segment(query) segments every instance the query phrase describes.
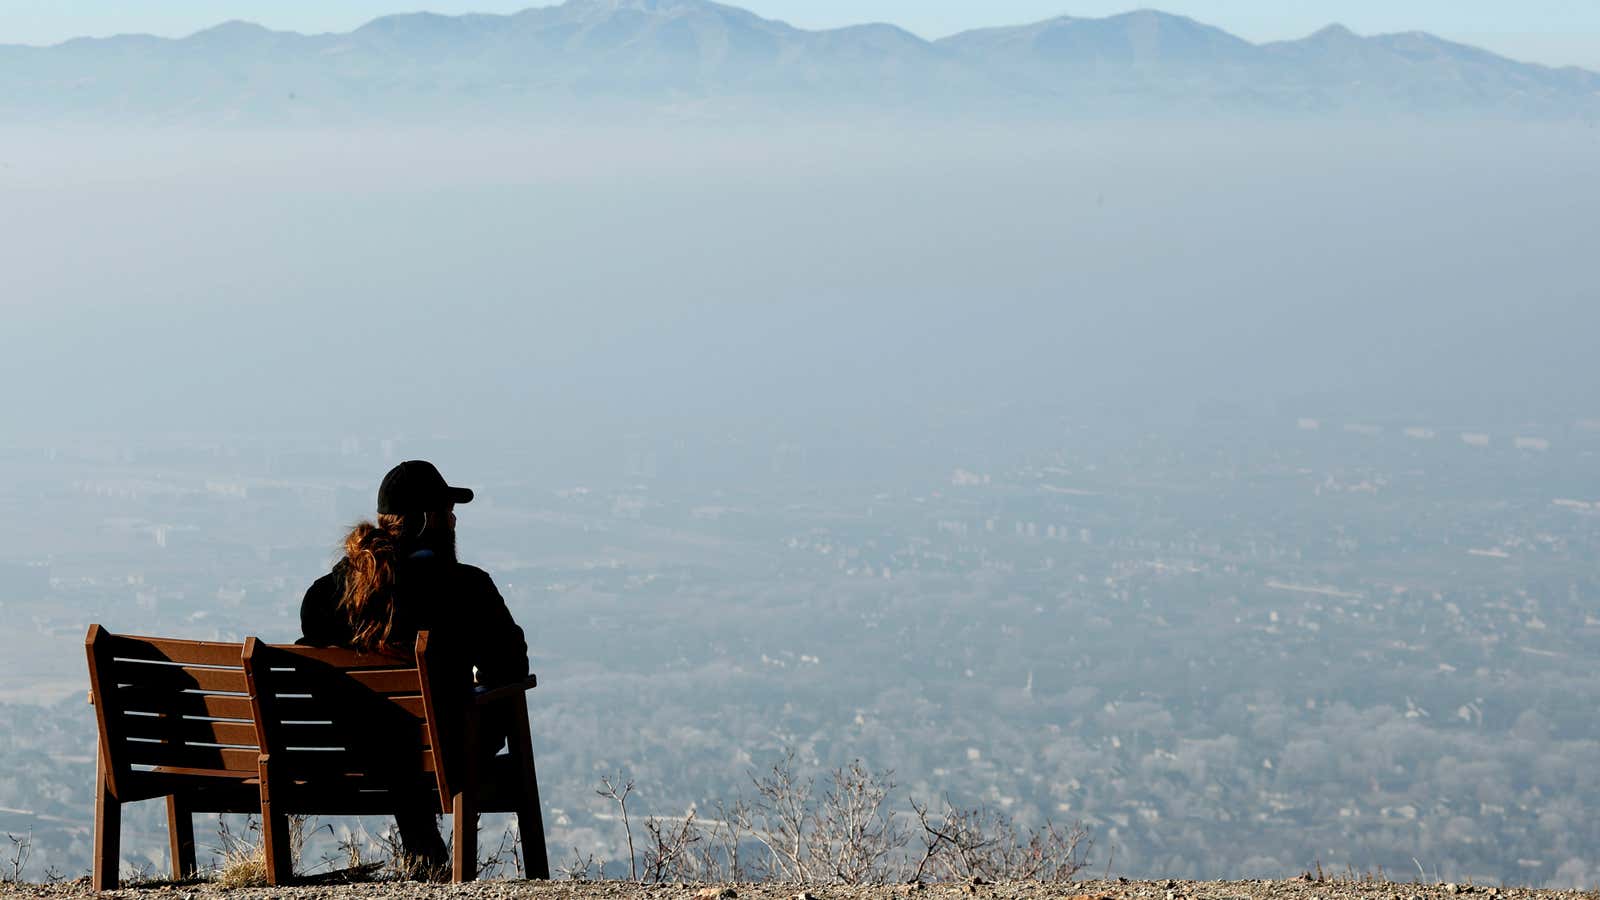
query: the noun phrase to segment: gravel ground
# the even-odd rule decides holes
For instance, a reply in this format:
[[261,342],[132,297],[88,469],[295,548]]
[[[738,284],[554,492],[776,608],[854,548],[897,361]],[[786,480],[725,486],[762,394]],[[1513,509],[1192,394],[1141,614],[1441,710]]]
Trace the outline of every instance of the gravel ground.
[[[467,900],[1269,900],[1582,900],[1600,900],[1598,893],[1383,882],[1318,881],[1299,879],[1219,882],[1076,882],[1068,884],[1022,883],[860,887],[825,885],[803,889],[793,885],[736,885],[732,887],[708,887],[701,885],[639,885],[623,882],[529,882],[489,881],[468,885],[380,882],[335,886],[226,890],[212,883],[161,884],[123,889],[103,896],[147,900],[198,900],[226,895],[231,900],[355,900],[359,898],[391,898],[395,900],[431,900],[435,898],[463,898]],[[49,885],[0,885],[0,898],[71,898],[96,896],[83,881]]]

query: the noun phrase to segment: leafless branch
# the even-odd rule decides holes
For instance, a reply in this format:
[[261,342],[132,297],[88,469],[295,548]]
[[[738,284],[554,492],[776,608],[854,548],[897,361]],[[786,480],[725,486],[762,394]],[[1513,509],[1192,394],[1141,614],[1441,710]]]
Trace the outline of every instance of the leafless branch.
[[5,871],[0,873],[0,882],[20,884],[32,854],[32,836],[31,832],[19,837],[8,832],[6,836],[11,844],[11,850],[4,862]]
[[980,808],[964,809],[956,807],[946,798],[942,811],[935,816],[926,804],[910,801],[921,830],[923,853],[909,880],[920,881],[929,876],[939,880],[962,880],[978,877],[993,881],[1070,881],[1087,865],[1086,852],[1093,844],[1081,823],[1063,829],[1050,822],[1024,835],[1009,818]]
[[646,820],[646,830],[651,840],[644,853],[646,880],[653,883],[680,880],[680,876],[685,875],[692,860],[689,854],[691,846],[703,839],[696,825],[696,814],[692,811],[680,820],[664,820],[652,816]]
[[768,850],[771,869],[780,880],[802,883],[814,881],[807,856],[806,836],[813,782],[799,777],[794,773],[795,751],[790,748],[783,760],[774,765],[770,774],[759,778],[752,775],[756,796],[752,804],[753,820],[757,826],[752,829],[753,836]]
[[895,785],[892,772],[871,773],[859,760],[831,772],[831,785],[811,819],[812,828],[808,840],[808,855],[812,861],[826,865],[829,876],[845,884],[881,883],[888,877],[884,863],[890,854],[903,848],[910,837],[883,807]]
[[[578,849],[574,847],[571,861],[557,867],[557,873],[561,878],[572,881],[588,881],[590,871],[596,867],[596,861],[593,854],[586,856],[581,855]],[[603,866],[600,872],[603,876]]]
[[627,806],[627,799],[636,786],[632,779],[625,779],[619,774],[615,780],[623,785],[619,789],[610,776],[602,777],[601,786],[596,792],[599,796],[615,801],[619,806],[625,830],[630,859],[630,878],[635,882],[639,881],[638,864]]

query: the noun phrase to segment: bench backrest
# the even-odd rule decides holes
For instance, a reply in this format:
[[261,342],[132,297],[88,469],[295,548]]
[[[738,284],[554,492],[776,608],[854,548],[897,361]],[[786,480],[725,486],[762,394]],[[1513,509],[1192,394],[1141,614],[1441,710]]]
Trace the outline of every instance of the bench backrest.
[[92,624],[85,639],[92,697],[95,705],[101,752],[113,796],[138,800],[140,782],[152,782],[155,776],[184,776],[233,780],[256,775],[259,749],[239,643],[186,641],[118,635]]
[[[394,654],[267,644],[249,637],[243,648],[244,676],[259,732],[261,750],[270,760],[270,778],[288,784],[302,781],[309,790],[336,791],[386,790],[398,784],[416,784],[421,776],[437,781],[433,735],[424,698],[426,684],[415,653]],[[426,635],[421,635],[418,644],[425,647]]]

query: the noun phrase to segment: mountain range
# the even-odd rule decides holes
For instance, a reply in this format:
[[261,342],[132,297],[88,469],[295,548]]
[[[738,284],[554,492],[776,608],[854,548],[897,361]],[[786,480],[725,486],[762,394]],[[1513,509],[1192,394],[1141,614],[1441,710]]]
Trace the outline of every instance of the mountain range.
[[742,109],[886,109],[935,114],[970,109],[1041,115],[1205,114],[1467,116],[1567,119],[1600,115],[1600,73],[1518,62],[1421,32],[1362,37],[1336,24],[1300,40],[1256,44],[1188,18],[1147,9],[1099,19],[1064,16],[1026,25],[981,29],[930,42],[888,23],[809,31],[709,0],[572,0],[508,15],[403,14],[379,18],[349,33],[306,35],[232,21],[177,40],[139,35],[76,39],[48,47],[0,45],[0,116],[10,120],[313,122],[451,117],[493,120],[626,104],[695,115]]

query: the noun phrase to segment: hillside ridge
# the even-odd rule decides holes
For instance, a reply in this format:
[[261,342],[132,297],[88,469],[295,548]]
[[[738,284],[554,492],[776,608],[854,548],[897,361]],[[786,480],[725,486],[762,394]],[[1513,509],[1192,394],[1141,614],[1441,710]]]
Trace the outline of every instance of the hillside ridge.
[[1600,73],[1521,62],[1422,32],[1362,36],[1335,24],[1296,40],[1255,43],[1194,19],[1148,8],[1101,18],[1059,16],[1032,23],[975,29],[931,42],[888,22],[811,31],[711,0],[570,0],[508,14],[445,15],[421,12],[382,16],[346,33],[302,34],[235,20],[177,38],[129,35],[71,40],[47,47],[0,45],[0,108],[17,114],[163,121],[246,120],[327,121],[491,112],[520,115],[611,100],[658,107],[704,102],[939,110],[1000,108],[1047,113],[1247,112],[1301,115],[1346,111],[1429,115],[1462,113],[1565,118],[1600,113]]
[[888,28],[926,47],[957,46],[982,36],[1005,32],[1029,32],[1052,27],[1159,22],[1204,30],[1257,49],[1324,42],[1329,36],[1360,41],[1416,37],[1467,48],[1504,61],[1551,71],[1577,71],[1600,77],[1600,73],[1575,64],[1555,66],[1518,59],[1442,38],[1424,29],[1359,35],[1343,23],[1331,22],[1302,37],[1254,42],[1193,18],[1152,7],[1145,7],[1100,17],[1085,17],[1063,14],[1032,22],[981,26],[935,39],[924,38],[894,23],[882,21],[863,22],[829,28],[806,29],[779,19],[769,19],[739,6],[707,0],[568,0],[558,5],[529,7],[518,12],[445,14],[424,9],[380,15],[346,32],[305,33],[289,29],[275,29],[249,19],[228,19],[181,37],[163,37],[141,32],[128,32],[99,37],[74,37],[50,45],[25,45],[0,42],[0,49],[52,50],[68,46],[130,40],[178,43],[244,31],[311,40],[350,37],[391,22],[408,20],[433,23],[470,22],[481,24],[524,21],[543,17],[562,18],[606,16],[625,11],[672,16],[715,14],[735,16],[777,26],[799,34],[824,35]]

